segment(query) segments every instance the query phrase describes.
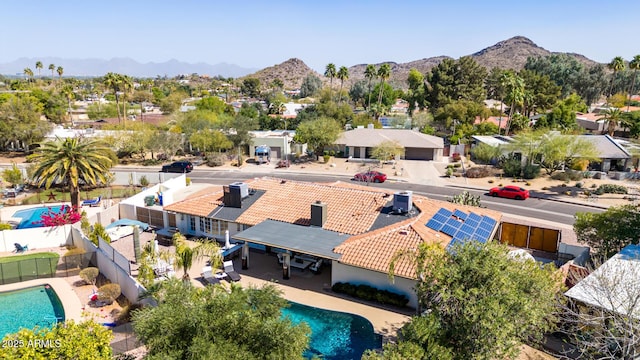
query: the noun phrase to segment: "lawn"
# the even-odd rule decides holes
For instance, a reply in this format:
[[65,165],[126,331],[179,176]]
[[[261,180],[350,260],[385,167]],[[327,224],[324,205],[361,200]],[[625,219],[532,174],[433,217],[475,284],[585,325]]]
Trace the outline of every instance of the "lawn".
[[0,258],[0,273],[2,277],[0,283],[4,284],[41,278],[47,278],[55,275],[59,258],[59,254],[50,252],[43,252],[21,255],[4,257]]
[[[114,198],[124,198],[129,197],[138,193],[141,191],[141,187],[112,187],[110,188],[97,188],[92,190],[80,192],[80,199],[83,200],[93,199],[101,195],[103,199]],[[26,205],[59,202],[70,202],[70,195],[68,191],[55,188],[57,189],[41,190],[40,192],[32,194],[21,200],[22,205]]]

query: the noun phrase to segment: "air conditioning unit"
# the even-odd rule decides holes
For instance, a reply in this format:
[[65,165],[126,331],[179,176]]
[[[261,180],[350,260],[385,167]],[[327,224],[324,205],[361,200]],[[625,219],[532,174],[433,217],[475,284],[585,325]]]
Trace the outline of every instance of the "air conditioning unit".
[[402,213],[406,213],[412,210],[412,191],[402,191],[394,193],[393,204],[393,211]]
[[248,184],[243,182],[234,182],[229,185],[230,188],[239,188],[240,190],[241,199],[242,198],[247,198],[245,197],[249,196],[249,191]]

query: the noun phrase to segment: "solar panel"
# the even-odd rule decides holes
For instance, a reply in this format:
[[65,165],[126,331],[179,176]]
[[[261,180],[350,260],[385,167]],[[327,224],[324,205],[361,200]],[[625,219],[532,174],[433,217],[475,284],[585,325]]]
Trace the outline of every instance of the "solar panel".
[[444,224],[435,220],[436,219],[430,219],[425,225],[430,228],[436,231],[440,231]]
[[466,222],[460,227],[460,231],[463,232],[464,232],[470,235],[474,233],[476,228],[476,227]]
[[455,216],[464,221],[467,217],[467,214],[463,212],[460,210],[456,209],[453,214]]
[[457,229],[461,227],[463,223],[455,218],[451,217],[446,221],[445,225],[451,225],[451,226],[456,228]]
[[493,219],[485,216],[480,223],[478,227],[478,228],[490,231],[494,231],[493,230],[497,222]]
[[457,231],[458,229],[458,228],[448,224],[445,224],[441,231],[442,232],[448,235],[453,237]]
[[482,216],[479,215],[472,212],[468,215],[468,219],[465,221],[469,221],[471,220],[475,222],[480,222],[482,220]]
[[473,239],[478,241],[484,243],[488,240],[491,235],[491,231],[486,230],[484,229],[478,228],[474,234],[473,237]]

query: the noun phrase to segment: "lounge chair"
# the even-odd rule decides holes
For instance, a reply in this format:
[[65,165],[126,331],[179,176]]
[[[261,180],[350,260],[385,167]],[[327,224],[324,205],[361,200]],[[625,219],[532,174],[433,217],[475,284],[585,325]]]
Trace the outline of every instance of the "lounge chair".
[[20,253],[24,252],[28,250],[28,245],[24,245],[24,246],[18,243],[14,243],[16,253]]
[[220,280],[216,277],[213,275],[211,266],[204,266],[203,269],[202,275],[204,279],[208,284],[212,285],[219,284]]
[[235,282],[240,281],[241,277],[234,269],[233,263],[230,259],[229,261],[224,261],[224,270],[227,275],[227,277],[231,282]]
[[101,201],[101,196],[99,196],[97,197],[89,200],[85,200],[82,202],[82,206],[91,206],[89,207],[99,206]]

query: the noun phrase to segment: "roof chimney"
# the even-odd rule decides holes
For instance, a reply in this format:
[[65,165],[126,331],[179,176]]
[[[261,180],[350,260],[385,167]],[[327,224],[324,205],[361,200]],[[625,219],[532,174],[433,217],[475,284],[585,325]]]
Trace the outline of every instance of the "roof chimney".
[[323,227],[327,219],[327,204],[322,202],[318,200],[314,203],[311,204],[311,216],[310,225],[312,226]]

